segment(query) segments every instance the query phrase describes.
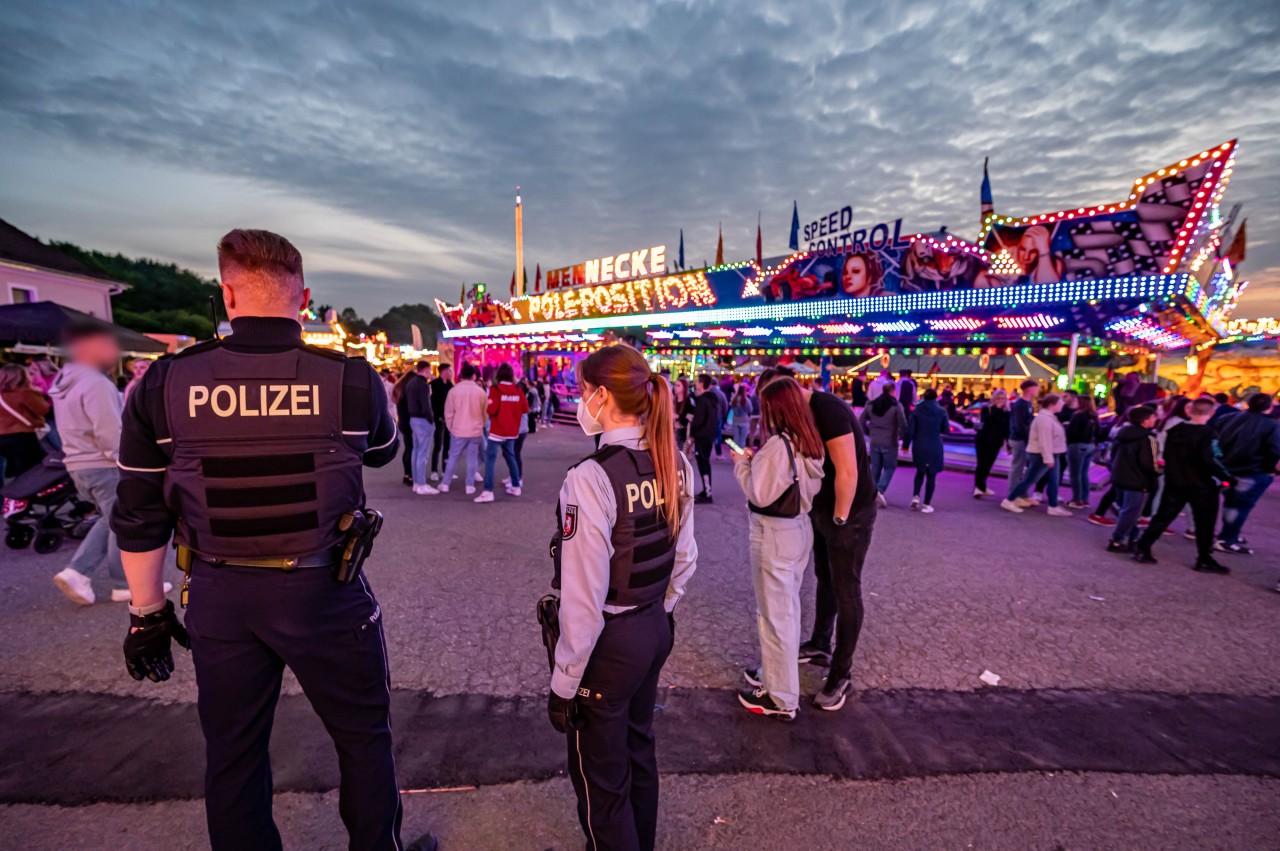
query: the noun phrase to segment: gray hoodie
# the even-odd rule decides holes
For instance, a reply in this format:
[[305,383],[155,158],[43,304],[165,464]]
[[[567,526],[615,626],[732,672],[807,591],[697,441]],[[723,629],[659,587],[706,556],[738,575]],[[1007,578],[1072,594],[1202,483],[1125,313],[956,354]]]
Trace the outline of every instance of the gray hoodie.
[[112,381],[98,370],[69,362],[59,373],[48,394],[53,400],[57,429],[63,445],[66,466],[69,471],[115,467],[120,442],[122,402],[121,395]]

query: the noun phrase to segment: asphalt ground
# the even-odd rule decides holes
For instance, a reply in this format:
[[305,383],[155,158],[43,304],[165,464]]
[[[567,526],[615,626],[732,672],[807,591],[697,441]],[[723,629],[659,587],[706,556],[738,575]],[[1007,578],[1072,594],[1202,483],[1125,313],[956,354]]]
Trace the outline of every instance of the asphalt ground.
[[[660,839],[663,847],[1046,847],[1275,847],[1280,781],[1275,762],[1280,657],[1275,620],[1280,610],[1280,496],[1268,493],[1246,529],[1259,555],[1231,558],[1229,578],[1196,574],[1192,543],[1173,535],[1157,544],[1158,565],[1142,566],[1102,550],[1107,533],[1083,520],[1003,513],[993,500],[973,500],[968,475],[943,473],[932,516],[908,511],[912,469],[900,468],[876,527],[864,579],[868,615],[853,674],[861,692],[826,738],[811,710],[791,729],[744,715],[732,701],[741,668],[755,661],[754,605],[747,568],[745,507],[726,460],[715,462],[716,502],[695,511],[701,563],[678,613],[677,646],[662,678],[672,697],[660,723],[659,758],[668,774]],[[570,791],[548,754],[538,709],[547,674],[532,607],[551,579],[547,549],[563,469],[589,451],[591,442],[572,427],[559,426],[528,438],[524,496],[474,506],[459,487],[440,497],[415,497],[399,483],[399,464],[367,473],[370,501],[388,520],[368,572],[383,608],[398,714],[423,711],[423,724],[397,722],[400,752],[422,755],[403,782],[478,788],[407,795],[406,835],[428,824],[454,848],[547,848],[579,845]],[[202,814],[189,784],[203,763],[193,725],[194,678],[186,658],[169,684],[134,683],[119,662],[126,613],[109,601],[83,610],[64,600],[49,581],[70,554],[0,550],[0,705],[11,722],[0,730],[0,803],[0,821],[21,848],[110,847],[113,834],[133,848],[204,848]],[[277,804],[288,847],[344,847],[332,792],[332,753],[300,697],[289,711],[305,721],[278,725],[273,747],[278,777],[293,778]],[[448,742],[483,740],[489,718],[515,719],[509,739],[528,726],[527,741],[468,757]],[[119,767],[162,752],[158,776],[187,778],[154,789]],[[817,669],[805,669],[801,684],[812,692],[821,682]],[[149,751],[142,741],[158,728],[167,744]],[[1002,678],[994,689],[977,678],[988,669]],[[811,618],[811,578],[803,592]]]

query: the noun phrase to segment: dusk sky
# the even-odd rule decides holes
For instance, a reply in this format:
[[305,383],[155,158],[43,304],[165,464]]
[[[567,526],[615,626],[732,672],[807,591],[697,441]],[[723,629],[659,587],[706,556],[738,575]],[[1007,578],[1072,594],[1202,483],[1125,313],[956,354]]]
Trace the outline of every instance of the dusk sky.
[[461,281],[490,281],[505,292],[514,262],[512,207],[515,185],[523,187],[528,272],[665,242],[672,256],[682,227],[690,265],[714,258],[717,224],[723,221],[727,260],[753,256],[757,211],[762,212],[766,255],[785,252],[793,199],[805,220],[850,203],[865,225],[902,217],[904,230],[976,236],[982,161],[990,155],[996,210],[1021,215],[1125,199],[1134,178],[1236,136],[1242,144],[1223,209],[1242,203],[1250,240],[1244,274],[1253,282],[1237,315],[1280,315],[1280,6],[1272,2],[1165,3],[881,3],[720,0],[673,2],[474,0],[463,2],[7,2],[0,15],[0,217],[37,236],[176,262],[212,277],[216,238],[236,225],[277,230],[300,246],[316,299],[373,316],[395,303],[457,298]]

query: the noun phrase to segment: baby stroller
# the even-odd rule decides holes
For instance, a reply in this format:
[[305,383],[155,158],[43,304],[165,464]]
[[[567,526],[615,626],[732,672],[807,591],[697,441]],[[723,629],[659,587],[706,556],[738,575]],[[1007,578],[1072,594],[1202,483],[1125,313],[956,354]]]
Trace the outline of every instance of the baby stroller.
[[64,464],[62,453],[45,445],[47,455],[40,463],[17,476],[1,488],[7,532],[5,542],[10,549],[22,549],[33,543],[35,551],[44,555],[56,551],[67,537],[82,539],[97,518],[92,504],[79,500],[76,488]]

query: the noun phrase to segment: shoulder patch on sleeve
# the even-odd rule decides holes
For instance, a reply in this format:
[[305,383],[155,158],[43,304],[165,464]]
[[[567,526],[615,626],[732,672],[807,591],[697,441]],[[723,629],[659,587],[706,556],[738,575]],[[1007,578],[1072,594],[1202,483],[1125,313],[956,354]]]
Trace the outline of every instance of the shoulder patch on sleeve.
[[570,504],[564,509],[562,524],[562,540],[570,540],[576,532],[578,521],[578,506]]

